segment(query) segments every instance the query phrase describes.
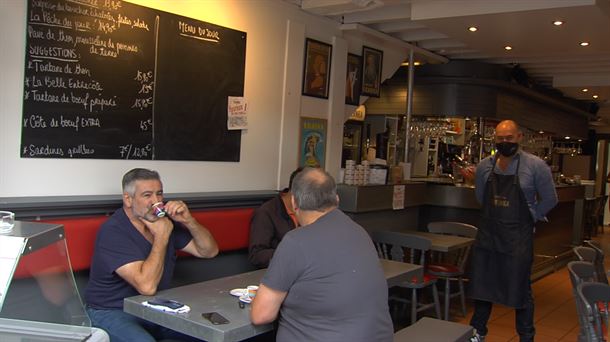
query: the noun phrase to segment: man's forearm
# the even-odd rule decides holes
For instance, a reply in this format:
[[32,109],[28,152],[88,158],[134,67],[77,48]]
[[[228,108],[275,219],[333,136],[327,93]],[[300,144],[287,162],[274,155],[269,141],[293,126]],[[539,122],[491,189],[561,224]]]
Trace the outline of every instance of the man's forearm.
[[164,269],[164,263],[167,247],[167,241],[163,242],[156,239],[153,243],[150,254],[148,256],[141,265],[139,274],[136,279],[138,284],[137,288],[140,293],[146,295],[152,295],[156,293],[158,285],[161,279]]
[[216,242],[214,238],[208,230],[200,224],[194,219],[185,224],[191,235],[197,251],[200,257],[208,258],[212,258],[218,254],[218,247]]

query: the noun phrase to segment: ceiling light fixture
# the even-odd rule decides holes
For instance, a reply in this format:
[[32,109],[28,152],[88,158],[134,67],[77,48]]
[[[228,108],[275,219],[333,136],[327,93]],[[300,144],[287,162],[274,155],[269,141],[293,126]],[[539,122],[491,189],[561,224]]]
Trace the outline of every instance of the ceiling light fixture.
[[557,26],[561,26],[563,23],[563,21],[559,20],[555,20],[554,22],[553,20],[553,25]]
[[583,41],[584,42],[580,42],[580,46],[584,47],[589,46],[589,42]]
[[565,136],[564,139],[569,140],[570,138],[570,136]]
[[507,45],[507,46],[504,47],[505,50],[508,51],[512,50],[512,47]]
[[596,95],[591,96],[595,99],[596,99],[600,96]]
[[588,92],[589,91],[588,88],[584,88],[583,87],[582,92]]
[[471,32],[475,32],[479,29],[477,28],[478,27],[472,26],[467,29]]
[[[403,62],[402,61],[401,66],[409,66],[409,62],[405,62],[407,61]],[[417,61],[415,61],[414,64],[414,66],[418,66],[422,64],[421,62]]]
[[542,134],[544,134],[544,132],[545,131],[541,130],[537,133]]

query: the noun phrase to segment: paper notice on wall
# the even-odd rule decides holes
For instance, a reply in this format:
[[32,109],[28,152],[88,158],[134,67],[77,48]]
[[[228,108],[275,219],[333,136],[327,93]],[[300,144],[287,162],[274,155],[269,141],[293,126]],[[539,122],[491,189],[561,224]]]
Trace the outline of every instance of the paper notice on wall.
[[393,209],[395,210],[399,210],[404,209],[405,188],[405,185],[395,185],[393,188]]
[[243,97],[238,97],[228,96],[228,119],[227,124],[228,130],[240,130],[248,128],[247,117],[247,100]]

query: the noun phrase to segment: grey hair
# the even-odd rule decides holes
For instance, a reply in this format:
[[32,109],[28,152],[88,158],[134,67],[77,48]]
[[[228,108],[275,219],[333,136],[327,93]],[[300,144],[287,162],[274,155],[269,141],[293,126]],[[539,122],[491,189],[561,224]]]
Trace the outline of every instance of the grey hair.
[[297,208],[301,210],[319,211],[323,211],[338,205],[336,186],[334,179],[328,173],[321,169],[307,167],[297,174],[293,180],[291,191],[294,197]]
[[156,180],[161,181],[159,173],[157,171],[140,168],[134,168],[126,173],[123,177],[122,182],[122,188],[123,192],[128,194],[133,197],[135,194],[135,182],[138,180]]

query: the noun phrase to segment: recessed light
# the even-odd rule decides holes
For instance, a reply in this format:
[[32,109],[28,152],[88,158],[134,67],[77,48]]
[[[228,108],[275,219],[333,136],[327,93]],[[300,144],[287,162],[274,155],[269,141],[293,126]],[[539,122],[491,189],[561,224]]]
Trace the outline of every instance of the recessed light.
[[478,27],[472,26],[467,29],[471,32],[475,32],[479,29],[477,28]]
[[596,99],[600,96],[596,95],[591,96],[595,99]]
[[580,46],[587,47],[585,46],[589,46],[589,42],[583,41],[584,42],[580,42]]
[[584,88],[580,91],[584,92],[588,92],[589,91],[588,88]]
[[578,142],[582,142],[583,140],[582,139],[578,139]]
[[508,51],[512,50],[512,47],[507,45],[507,46],[504,47],[504,49]]
[[570,136],[565,136],[564,139],[569,140],[570,138]]
[[537,133],[541,134],[544,134],[544,131],[541,130]]
[[563,21],[559,20],[555,20],[554,22],[553,20],[553,25],[557,26],[561,26],[563,23]]

